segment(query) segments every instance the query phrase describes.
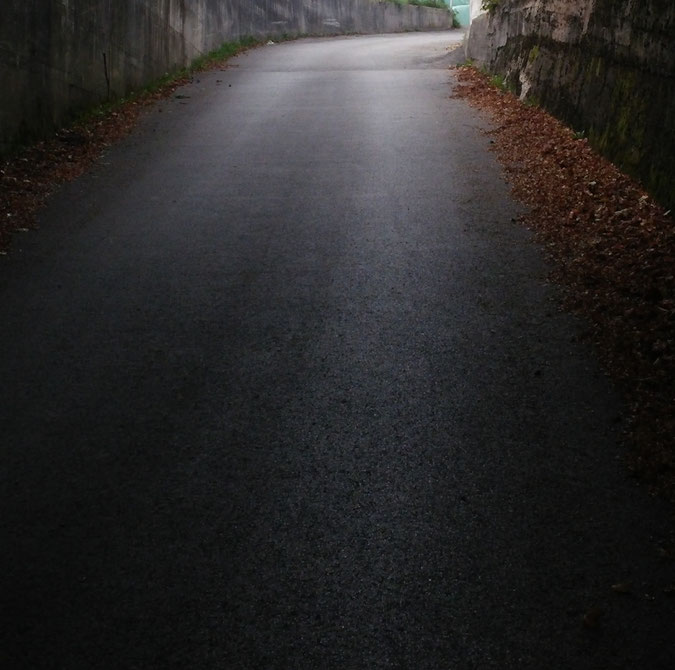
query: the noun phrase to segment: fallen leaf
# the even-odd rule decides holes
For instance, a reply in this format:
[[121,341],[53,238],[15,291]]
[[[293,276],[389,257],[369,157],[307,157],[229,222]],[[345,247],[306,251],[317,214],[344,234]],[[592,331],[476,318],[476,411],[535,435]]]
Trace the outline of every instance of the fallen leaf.
[[630,449],[629,469],[637,476],[647,477],[652,487],[675,501],[675,415],[672,410],[675,373],[675,310],[664,306],[675,297],[675,228],[668,213],[646,193],[641,186],[592,149],[587,140],[576,140],[574,132],[541,108],[524,105],[515,95],[501,92],[489,83],[489,77],[471,66],[455,68],[457,82],[452,97],[463,98],[486,114],[494,126],[486,132],[508,178],[514,197],[524,203],[530,210],[518,220],[533,231],[552,261],[551,279],[566,288],[565,308],[584,317],[590,324],[590,338],[601,361],[620,386],[629,408],[627,439]]
[[598,607],[594,607],[589,610],[585,615],[583,619],[584,625],[590,628],[597,628],[602,617],[604,613],[602,609]]
[[631,593],[632,587],[632,582],[624,582],[622,583],[618,583],[611,586],[611,590],[616,593],[627,594]]

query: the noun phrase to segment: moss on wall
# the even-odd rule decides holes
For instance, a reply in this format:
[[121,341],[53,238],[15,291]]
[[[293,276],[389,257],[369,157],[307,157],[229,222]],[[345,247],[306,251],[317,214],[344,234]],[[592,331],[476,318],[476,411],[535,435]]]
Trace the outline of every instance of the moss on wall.
[[537,43],[535,46],[530,49],[528,56],[527,62],[530,67],[534,62],[535,62],[539,55],[539,46]]
[[[675,32],[675,4],[654,0],[597,0],[591,5],[583,0],[564,2],[545,2],[541,0],[512,0],[501,5],[489,18],[487,67],[491,72],[501,74],[529,100],[536,100],[575,129],[585,131],[592,145],[629,173],[639,178],[650,191],[668,207],[675,208],[675,53],[672,47],[672,36]],[[528,81],[529,89],[521,91],[521,81]]]

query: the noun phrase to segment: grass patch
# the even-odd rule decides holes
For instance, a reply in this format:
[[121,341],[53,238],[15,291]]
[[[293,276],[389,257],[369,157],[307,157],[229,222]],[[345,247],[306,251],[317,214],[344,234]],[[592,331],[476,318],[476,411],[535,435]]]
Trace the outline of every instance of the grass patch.
[[418,6],[422,6],[432,8],[442,9],[449,10],[449,8],[443,0],[410,0],[409,4]]
[[443,9],[449,12],[451,11],[450,7],[442,0],[386,0],[399,5],[410,5],[419,6],[438,9]]
[[260,39],[246,38],[237,42],[224,44],[212,51],[199,57],[187,67],[170,72],[151,82],[146,86],[123,97],[117,97],[96,105],[78,113],[74,111],[70,122],[55,132],[50,138],[18,146],[0,159],[0,255],[7,251],[13,232],[33,228],[36,213],[42,208],[47,198],[62,184],[78,177],[110,146],[124,137],[134,128],[142,110],[163,99],[167,98],[180,86],[189,82],[194,74],[223,65],[228,58],[262,43]]
[[237,42],[226,42],[216,49],[195,59],[189,68],[189,73],[193,72],[202,71],[210,67],[236,55],[246,49],[252,48],[262,43],[261,40],[251,37],[245,37]]
[[515,87],[509,83],[507,79],[504,75],[497,73],[489,76],[489,80],[490,84],[502,92],[506,92],[515,93]]
[[72,125],[79,125],[106,117],[128,103],[141,102],[161,96],[163,92],[173,88],[189,80],[193,74],[207,70],[222,63],[245,50],[264,44],[264,40],[251,37],[243,37],[240,41],[223,43],[220,47],[198,57],[188,66],[174,70],[154,80],[142,88],[131,92],[125,96],[117,97],[99,104],[82,112],[75,117]]
[[507,89],[506,80],[504,76],[499,74],[495,74],[490,77],[490,84],[495,87],[502,91],[506,91]]

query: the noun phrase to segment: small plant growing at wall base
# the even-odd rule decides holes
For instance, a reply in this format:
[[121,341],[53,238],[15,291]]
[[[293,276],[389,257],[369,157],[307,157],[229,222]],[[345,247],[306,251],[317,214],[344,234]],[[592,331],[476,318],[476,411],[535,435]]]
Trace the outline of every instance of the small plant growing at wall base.
[[515,93],[515,88],[512,84],[508,82],[507,78],[501,74],[490,75],[490,83],[499,90],[503,92],[508,92]]

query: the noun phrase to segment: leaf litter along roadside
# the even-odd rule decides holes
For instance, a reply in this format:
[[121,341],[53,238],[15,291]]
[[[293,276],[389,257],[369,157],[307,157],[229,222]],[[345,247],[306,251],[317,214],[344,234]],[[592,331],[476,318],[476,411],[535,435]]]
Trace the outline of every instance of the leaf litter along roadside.
[[589,325],[584,337],[593,342],[601,359],[624,396],[628,413],[627,432],[629,469],[648,482],[652,490],[675,500],[675,220],[634,181],[590,148],[587,141],[540,108],[526,105],[515,96],[492,85],[488,76],[471,66],[460,66],[454,69],[458,82],[452,96],[465,99],[487,115],[495,127],[487,132],[515,197],[530,209],[520,217],[555,263],[550,278],[563,287],[564,307],[584,317]]
[[190,68],[168,76],[147,89],[122,100],[95,109],[78,122],[56,132],[52,138],[31,145],[0,161],[0,254],[6,254],[12,238],[17,232],[32,229],[35,225],[35,217],[58,187],[80,176],[105,152],[106,148],[128,135],[135,126],[141,114],[158,101],[170,97],[178,87],[188,83],[200,72],[218,68],[227,69],[227,60],[237,54],[260,45],[260,41],[250,38],[237,43],[225,43],[218,49],[197,59]]
[[[673,220],[633,181],[618,171],[612,164],[595,154],[584,140],[576,139],[574,133],[542,110],[521,104],[515,97],[490,85],[487,77],[470,66],[456,69],[459,84],[454,93],[487,112],[497,126],[490,134],[516,197],[532,208],[521,220],[534,231],[556,263],[552,278],[567,287],[565,306],[588,317],[591,325],[588,335],[625,393],[630,413],[631,468],[647,476],[652,485],[675,501],[675,286],[675,237]],[[192,74],[186,73],[96,116],[57,133],[53,139],[35,144],[0,164],[0,252],[7,250],[13,232],[33,227],[36,214],[59,185],[80,175],[112,144],[129,133],[144,110],[190,80]],[[202,69],[223,66],[225,59],[207,59]]]

